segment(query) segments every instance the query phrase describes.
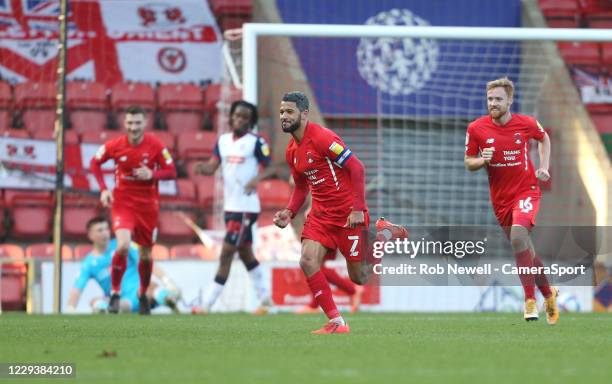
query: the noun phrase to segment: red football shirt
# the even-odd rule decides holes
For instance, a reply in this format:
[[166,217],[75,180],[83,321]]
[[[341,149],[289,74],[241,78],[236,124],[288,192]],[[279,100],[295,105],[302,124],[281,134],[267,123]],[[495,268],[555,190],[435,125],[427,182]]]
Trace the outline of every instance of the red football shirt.
[[310,215],[324,223],[339,226],[344,226],[348,217],[353,209],[354,195],[350,177],[347,171],[342,167],[353,154],[340,137],[330,130],[308,121],[302,140],[298,144],[292,137],[286,150],[286,159],[296,183],[302,181],[308,184],[312,197],[312,207]]
[[543,141],[545,132],[535,118],[529,116],[517,114],[512,114],[511,120],[502,126],[494,124],[490,115],[483,116],[469,124],[466,136],[466,156],[476,156],[485,148],[494,147],[495,149],[492,160],[486,167],[489,178],[491,200],[494,206],[504,206],[513,204],[518,195],[527,192],[540,193],[535,171],[529,155],[529,140],[534,139],[538,141]]
[[[168,169],[174,168],[172,157],[161,141],[151,133],[145,133],[142,142],[135,146],[129,144],[127,134],[109,141],[100,147],[92,161],[100,165],[113,158],[115,164],[115,186],[113,192],[114,200],[143,203],[150,203],[157,200],[159,196],[158,187],[158,181],[155,177],[149,180],[137,180],[133,175],[134,170],[144,165],[153,170]],[[106,187],[101,184],[101,188]]]

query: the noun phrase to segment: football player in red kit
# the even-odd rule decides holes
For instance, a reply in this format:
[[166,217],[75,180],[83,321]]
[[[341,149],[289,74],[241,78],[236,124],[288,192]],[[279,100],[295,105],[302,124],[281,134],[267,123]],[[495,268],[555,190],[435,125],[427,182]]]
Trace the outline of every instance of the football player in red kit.
[[365,170],[363,165],[341,139],[333,131],[308,121],[309,103],[308,99],[302,92],[292,92],[284,95],[280,108],[280,118],[283,131],[292,135],[286,151],[286,159],[296,184],[287,207],[275,214],[274,221],[277,226],[284,228],[296,214],[304,202],[310,189],[312,196],[312,208],[306,220],[302,234],[302,250],[300,264],[315,299],[330,320],[327,325],[312,333],[349,333],[349,327],[340,314],[333,299],[329,284],[320,268],[325,255],[329,252],[338,249],[346,259],[350,279],[361,286],[367,282],[368,274],[362,268],[369,219],[367,206],[365,200]]
[[[514,85],[508,78],[493,80],[487,84],[487,105],[489,113],[472,122],[468,127],[466,137],[465,165],[471,172],[485,167],[489,178],[491,200],[496,217],[511,242],[517,267],[543,267],[542,261],[536,254],[529,234],[534,225],[541,196],[538,180],[547,181],[549,177],[550,139],[537,120],[529,116],[511,113],[510,108],[513,101]],[[556,302],[557,289],[549,285],[547,278],[540,268],[540,273],[534,274],[527,273],[519,275],[525,294],[525,304],[524,317],[527,321],[539,319],[535,296],[536,284],[545,299],[547,322],[552,325],[558,321],[559,313]],[[538,141],[539,161],[539,168],[535,170],[529,156],[529,142],[532,138]]]
[[[140,277],[139,302],[141,314],[150,314],[150,307],[146,294],[150,282],[153,265],[151,250],[156,239],[159,208],[159,200],[158,181],[176,178],[176,170],[171,155],[163,143],[152,134],[144,131],[146,123],[145,111],[141,107],[134,106],[127,109],[124,122],[126,134],[101,146],[90,163],[90,168],[98,183],[101,191],[100,200],[104,207],[111,207],[112,215],[112,224],[117,240],[117,248],[112,258],[111,279],[111,295],[108,312],[117,313],[119,309],[121,280],[126,269],[127,256],[131,240],[139,244],[140,255],[138,269]],[[107,188],[101,168],[102,164],[111,159],[115,162],[115,185],[112,193]]]

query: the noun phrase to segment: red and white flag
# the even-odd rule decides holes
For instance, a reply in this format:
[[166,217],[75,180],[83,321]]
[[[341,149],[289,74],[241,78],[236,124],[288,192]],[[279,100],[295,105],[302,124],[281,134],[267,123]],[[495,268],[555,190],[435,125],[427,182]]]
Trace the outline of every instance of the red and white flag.
[[[221,35],[206,0],[157,1],[139,0],[123,1],[75,0],[70,2],[67,60],[67,75],[69,79],[84,79],[93,80],[111,85],[120,81],[161,82],[196,82],[205,81],[218,82],[221,76]],[[57,56],[59,0],[0,0],[0,77],[13,82],[32,81],[54,81],[56,76]]]

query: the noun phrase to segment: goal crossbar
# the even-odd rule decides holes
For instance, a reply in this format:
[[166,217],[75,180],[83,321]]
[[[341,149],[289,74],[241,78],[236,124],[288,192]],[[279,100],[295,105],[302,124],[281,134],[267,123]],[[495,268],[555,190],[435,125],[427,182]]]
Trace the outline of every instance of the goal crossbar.
[[612,29],[526,28],[465,27],[407,26],[349,25],[309,24],[282,24],[260,23],[245,23],[243,27],[242,45],[243,49],[243,96],[245,100],[257,104],[257,37],[262,36],[354,38],[380,38],[387,37],[406,38],[457,39],[474,40],[563,41],[612,41]]

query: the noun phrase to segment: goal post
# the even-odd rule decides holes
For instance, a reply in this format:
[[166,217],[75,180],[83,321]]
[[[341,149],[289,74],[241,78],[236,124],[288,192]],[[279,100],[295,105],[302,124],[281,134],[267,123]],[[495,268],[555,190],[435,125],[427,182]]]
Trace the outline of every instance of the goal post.
[[[370,203],[372,214],[381,215],[395,214],[396,220],[403,223],[414,219],[416,224],[429,220],[429,224],[493,224],[495,218],[490,214],[482,220],[470,221],[468,212],[490,210],[486,177],[482,174],[469,179],[462,173],[463,147],[460,137],[465,135],[466,123],[484,113],[484,87],[488,78],[470,73],[473,67],[463,66],[461,60],[469,55],[475,61],[483,54],[482,65],[497,65],[495,73],[507,74],[517,83],[516,112],[533,115],[553,131],[553,187],[546,208],[550,215],[542,220],[545,225],[554,223],[612,225],[609,203],[612,190],[610,163],[602,143],[569,78],[567,71],[554,46],[546,42],[572,41],[599,42],[612,41],[612,29],[569,29],[413,26],[393,25],[349,25],[248,23],[243,25],[242,48],[243,98],[257,104],[263,82],[258,77],[258,37],[273,37],[309,39],[360,39],[367,42],[377,39],[435,41],[453,55],[437,67],[444,66],[446,72],[441,75],[450,85],[432,82],[430,78],[420,79],[420,86],[428,90],[427,98],[396,97],[401,91],[376,91],[374,125],[379,134],[368,134],[371,146],[377,153],[370,164],[387,188],[395,199],[373,199]],[[434,172],[445,171],[432,165],[425,150],[433,150],[441,145],[450,148],[450,142],[454,151],[446,160],[459,167],[434,180],[431,175],[412,172],[411,168],[424,167]],[[453,96],[453,87],[459,87],[457,95],[465,106],[440,110],[433,99]],[[567,202],[579,196],[589,200],[588,208],[573,206]],[[448,216],[436,219],[443,211],[462,211],[460,216]],[[329,93],[343,95],[337,80]],[[476,205],[470,201],[475,195],[486,204]],[[317,56],[315,65],[327,66],[323,58]],[[412,151],[424,151],[413,156],[404,156]],[[516,41],[518,49],[505,45]],[[441,127],[446,134],[440,136],[436,130]],[[368,142],[356,140],[364,149]],[[394,181],[395,186],[388,186],[389,179]],[[368,182],[376,188],[377,180]],[[412,196],[429,196],[420,200]],[[505,66],[498,64],[505,61],[510,63]]]

